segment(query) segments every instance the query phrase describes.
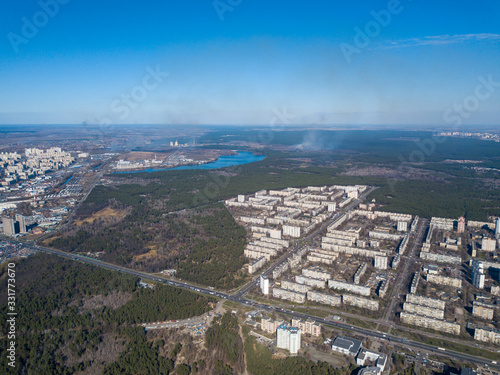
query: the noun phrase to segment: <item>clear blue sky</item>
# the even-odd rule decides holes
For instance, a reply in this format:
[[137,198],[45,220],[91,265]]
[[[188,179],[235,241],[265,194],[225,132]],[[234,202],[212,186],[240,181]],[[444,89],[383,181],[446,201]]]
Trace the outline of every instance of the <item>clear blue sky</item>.
[[[407,0],[376,1],[328,0],[296,1],[226,0],[138,1],[120,0],[60,0],[59,9],[54,9],[54,0],[44,0],[50,7],[45,9],[36,1],[0,0],[0,124],[109,122],[116,123],[215,124],[267,124],[274,118],[273,109],[284,110],[295,116],[291,123],[374,124],[452,124],[458,121],[464,124],[500,124],[500,87],[480,88],[478,99],[476,89],[481,83],[480,76],[500,83],[500,2],[493,0],[475,2]],[[371,35],[356,43],[357,27],[365,33],[367,27]],[[164,71],[157,81],[148,76],[148,69]],[[460,113],[452,107],[456,104],[465,104],[468,109]],[[376,21],[372,11],[391,15]]]

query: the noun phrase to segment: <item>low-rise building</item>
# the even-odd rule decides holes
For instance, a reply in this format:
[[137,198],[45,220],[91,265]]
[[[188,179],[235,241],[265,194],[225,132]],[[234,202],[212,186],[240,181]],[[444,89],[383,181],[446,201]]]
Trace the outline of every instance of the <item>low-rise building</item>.
[[332,350],[343,354],[348,355],[355,357],[358,353],[362,346],[362,342],[359,340],[340,335],[338,335],[335,339],[332,344]]

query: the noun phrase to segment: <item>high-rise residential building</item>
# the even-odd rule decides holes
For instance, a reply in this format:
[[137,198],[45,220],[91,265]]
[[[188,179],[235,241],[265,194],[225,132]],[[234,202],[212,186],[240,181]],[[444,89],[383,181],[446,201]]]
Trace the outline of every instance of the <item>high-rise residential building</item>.
[[268,295],[269,293],[269,279],[266,277],[261,275],[260,278],[260,286],[261,290],[264,295]]
[[17,223],[18,221],[19,229],[20,233],[26,233],[27,231],[26,225],[26,221],[24,216],[20,214],[16,214],[16,216],[15,216]]
[[16,230],[16,222],[11,218],[4,217],[3,219],[2,217],[3,226],[3,230],[6,235],[13,235],[17,233]]
[[301,330],[297,327],[289,327],[285,324],[278,326],[277,331],[277,347],[280,348],[289,350],[291,354],[297,354],[301,346]]
[[465,229],[465,219],[464,217],[460,217],[458,220],[457,228],[457,232],[460,233],[464,233]]
[[495,230],[495,236],[496,238],[500,238],[500,217],[496,219]]
[[480,289],[484,289],[485,276],[484,269],[484,263],[478,261],[474,259],[472,262],[471,273],[472,278],[472,282],[475,287]]

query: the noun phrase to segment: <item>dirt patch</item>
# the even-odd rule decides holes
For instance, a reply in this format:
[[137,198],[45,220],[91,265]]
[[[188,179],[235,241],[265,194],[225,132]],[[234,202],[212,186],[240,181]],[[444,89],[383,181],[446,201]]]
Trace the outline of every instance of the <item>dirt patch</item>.
[[67,358],[65,362],[65,366],[72,366],[80,362],[92,361],[92,365],[79,374],[84,375],[93,375],[102,374],[104,369],[107,365],[116,361],[127,344],[126,340],[113,333],[102,334],[102,340],[95,351],[85,351],[81,357],[77,357],[69,348],[69,343],[65,346],[59,349],[58,352]]
[[[97,212],[91,216],[82,220],[75,220],[74,224],[77,226],[80,226],[87,223],[92,223],[96,220],[118,219],[119,220],[123,219],[127,214],[127,210],[120,210],[114,209],[110,207],[105,207],[105,208]],[[50,239],[53,240],[54,238]]]
[[326,362],[336,367],[343,367],[346,365],[346,361],[343,357],[334,355],[329,353],[325,353],[311,347],[310,346],[308,352],[308,357],[312,360],[318,362]]
[[102,307],[109,307],[113,309],[117,309],[129,301],[132,297],[132,293],[118,292],[114,292],[107,295],[96,295],[89,298],[83,300],[83,304],[80,310],[82,312],[95,309]]
[[138,262],[150,259],[154,259],[158,258],[157,245],[151,245],[147,247],[151,250],[150,251],[144,254],[134,256],[133,259],[136,262]]

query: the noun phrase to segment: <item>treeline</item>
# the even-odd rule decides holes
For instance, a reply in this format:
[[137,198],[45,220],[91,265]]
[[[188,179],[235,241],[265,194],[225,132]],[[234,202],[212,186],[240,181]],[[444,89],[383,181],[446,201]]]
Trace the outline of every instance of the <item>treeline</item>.
[[131,374],[138,375],[161,374],[169,375],[174,368],[174,361],[169,358],[164,358],[159,355],[159,343],[148,342],[143,329],[139,328],[127,328],[122,330],[121,334],[128,338],[129,342],[126,348],[122,353],[118,360],[104,369],[103,374],[108,375],[114,375]]
[[216,365],[216,367],[220,367],[220,371],[216,371],[219,373],[232,373],[234,369],[237,373],[241,373],[243,369],[243,343],[239,333],[239,326],[237,316],[227,311],[220,319],[214,319],[211,326],[207,329],[205,339],[207,348],[215,351],[215,358],[219,361]]
[[[118,363],[120,369],[127,369],[127,364],[130,359],[147,358],[152,367],[144,367],[145,371],[156,369],[152,372],[141,372],[139,368],[131,367],[127,373],[168,373],[170,362],[164,358],[158,357],[158,350],[145,341],[142,327],[119,335],[116,327],[127,327],[139,323],[188,318],[208,311],[210,302],[216,302],[214,298],[202,296],[188,291],[159,284],[153,289],[139,288],[137,277],[43,254],[36,254],[16,263],[16,339],[17,373],[28,374],[71,374],[96,365],[92,360],[79,360],[83,354],[88,359],[103,345],[103,338],[107,335],[116,336],[115,341],[129,341],[127,352]],[[111,298],[117,294],[128,295],[121,305],[115,309],[98,305],[84,308],[84,303],[96,296]],[[1,340],[0,345],[0,374],[13,373],[7,363],[7,340]],[[0,314],[6,316],[8,306],[5,293],[0,298]],[[0,273],[0,290],[7,290],[7,276],[3,267]],[[4,318],[0,323],[2,337],[7,335],[9,326]],[[116,373],[116,368],[111,366],[108,373]],[[74,358],[68,361],[68,356]]]

